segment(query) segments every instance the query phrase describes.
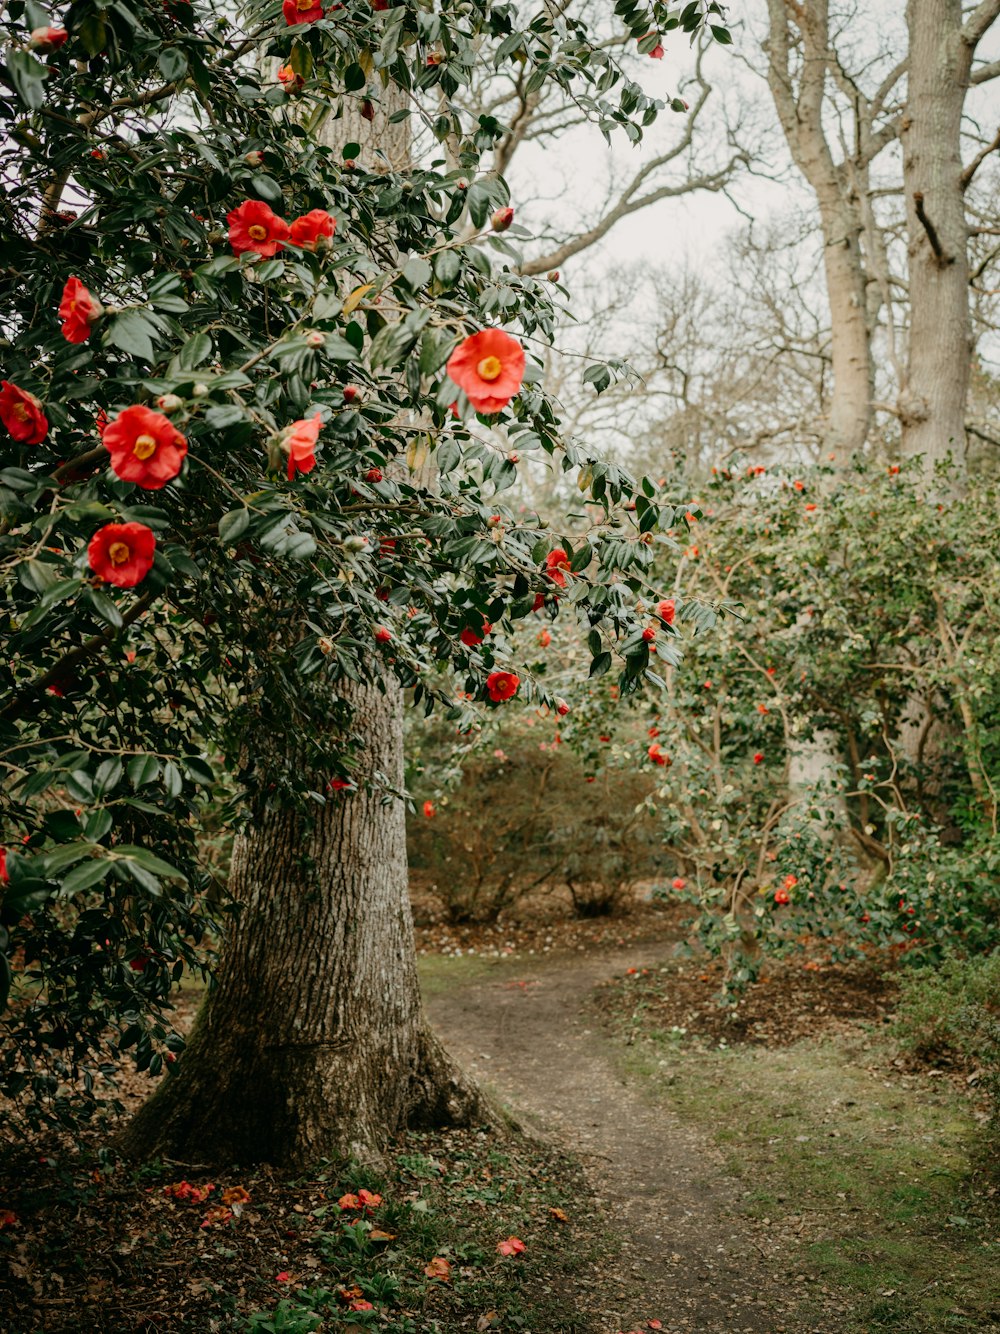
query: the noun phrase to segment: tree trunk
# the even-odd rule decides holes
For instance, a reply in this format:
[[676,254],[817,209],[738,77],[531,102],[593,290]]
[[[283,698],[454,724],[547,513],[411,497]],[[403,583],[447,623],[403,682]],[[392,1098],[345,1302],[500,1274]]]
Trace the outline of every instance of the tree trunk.
[[[868,317],[867,280],[861,242],[864,225],[863,205],[853,181],[866,174],[865,164],[835,163],[824,129],[824,105],[829,56],[828,0],[813,0],[812,4],[791,6],[784,0],[768,0],[768,83],[791,155],[816,196],[823,234],[825,275],[831,321],[831,353],[833,388],[824,443],[839,466],[864,447],[871,424],[874,389],[874,373]],[[791,19],[793,13],[799,31],[803,58],[796,88],[793,78]]]
[[965,214],[960,132],[974,46],[962,33],[962,0],[909,0],[907,7],[910,54],[906,111],[901,132],[909,243],[910,332],[907,382],[900,396],[903,453],[923,457],[926,472],[951,452],[963,464],[965,452],[965,419],[972,341],[968,285],[968,227]]
[[226,938],[217,985],[210,991],[180,1065],[126,1128],[121,1145],[132,1156],[162,1155],[204,1163],[264,1161],[298,1167],[324,1156],[371,1155],[407,1124],[473,1123],[491,1117],[478,1093],[464,1082],[427,1028],[420,1001],[407,882],[405,815],[402,799],[388,796],[375,774],[382,773],[389,787],[402,787],[402,702],[396,684],[386,687],[353,685],[341,692],[355,711],[352,729],[366,740],[358,791],[338,790],[314,816],[258,804],[247,830],[236,841],[229,887],[240,909]]
[[[210,993],[179,1067],[138,1114],[121,1139],[126,1152],[136,1156],[163,1154],[186,1161],[264,1161],[297,1168],[322,1156],[373,1155],[406,1125],[474,1124],[497,1119],[486,1100],[456,1069],[428,1028],[421,1007],[408,889],[404,803],[396,793],[403,788],[402,692],[389,677],[383,687],[342,682],[337,692],[352,710],[351,732],[363,746],[357,791],[340,790],[310,816],[257,801],[253,820],[235,844],[229,889],[241,910],[227,936],[215,989]],[[409,164],[408,125],[387,120],[406,99],[391,84],[369,122],[354,99],[345,99],[344,115],[325,118],[316,135],[333,148],[352,140],[361,144],[371,170],[404,170]],[[260,718],[262,747],[274,748],[277,766],[299,768],[295,735],[268,738],[268,720]],[[316,773],[310,786],[323,793],[330,775]]]

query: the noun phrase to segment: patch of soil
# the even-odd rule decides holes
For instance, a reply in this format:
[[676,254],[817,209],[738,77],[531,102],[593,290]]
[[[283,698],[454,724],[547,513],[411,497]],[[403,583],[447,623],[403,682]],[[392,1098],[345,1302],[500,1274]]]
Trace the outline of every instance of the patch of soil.
[[605,983],[598,993],[602,1011],[620,1021],[641,1017],[643,1033],[665,1032],[716,1044],[746,1043],[778,1048],[806,1039],[835,1035],[863,1024],[887,1023],[895,1006],[898,988],[892,976],[865,963],[845,964],[822,963],[798,958],[770,963],[756,984],[750,986],[735,1005],[720,1004],[724,967],[717,961],[678,962],[651,968],[644,963],[633,963],[624,975]]
[[568,952],[583,953],[622,946],[654,937],[681,939],[691,915],[690,910],[677,902],[660,902],[650,898],[649,886],[641,885],[620,901],[614,914],[594,917],[575,916],[569,894],[563,888],[539,891],[522,898],[494,922],[449,924],[437,898],[418,883],[410,886],[418,954],[437,954],[452,958],[470,955],[491,958],[535,957]]

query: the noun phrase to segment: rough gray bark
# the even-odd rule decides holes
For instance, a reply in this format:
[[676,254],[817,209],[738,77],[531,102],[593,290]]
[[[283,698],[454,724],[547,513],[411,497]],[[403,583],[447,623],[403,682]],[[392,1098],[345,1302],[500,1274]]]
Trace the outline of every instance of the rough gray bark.
[[951,452],[961,464],[965,453],[965,417],[972,347],[968,283],[968,226],[965,213],[960,134],[963,108],[969,85],[975,42],[963,29],[961,0],[908,0],[907,13],[910,53],[906,112],[901,131],[909,245],[910,332],[907,380],[900,398],[903,453],[922,457],[928,472]]
[[407,1124],[468,1123],[491,1119],[487,1106],[454,1068],[426,1026],[420,998],[407,887],[405,816],[402,800],[363,780],[380,771],[393,787],[403,785],[401,695],[394,684],[384,691],[376,685],[351,686],[346,693],[355,712],[354,730],[366,738],[358,792],[339,791],[312,817],[259,804],[251,823],[235,844],[230,887],[240,911],[227,935],[217,985],[210,991],[180,1065],[126,1128],[121,1145],[132,1156],[162,1155],[205,1163],[262,1161],[297,1167],[323,1156],[370,1155]]
[[[793,160],[816,195],[823,235],[825,276],[831,319],[832,398],[824,443],[840,464],[865,445],[871,423],[874,377],[868,309],[867,278],[861,244],[865,218],[858,186],[858,174],[867,179],[867,166],[878,147],[872,142],[859,151],[858,163],[835,162],[824,131],[823,110],[830,55],[827,0],[791,6],[787,0],[769,0],[768,83]],[[792,35],[790,23],[794,15],[802,50],[802,66],[796,87],[792,72]]]

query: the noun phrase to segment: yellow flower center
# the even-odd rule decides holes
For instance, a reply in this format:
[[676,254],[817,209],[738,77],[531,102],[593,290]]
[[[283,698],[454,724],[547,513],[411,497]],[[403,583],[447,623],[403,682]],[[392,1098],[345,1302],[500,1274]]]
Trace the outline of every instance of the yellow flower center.
[[499,377],[502,371],[502,363],[498,357],[492,355],[483,359],[478,363],[477,370],[478,375],[484,380],[489,381],[494,381]]
[[315,0],[296,0],[296,8],[298,12],[305,12],[314,7]]
[[112,563],[117,566],[127,562],[130,557],[130,548],[123,542],[118,541],[111,544],[108,553]]
[[12,414],[14,419],[20,422],[25,422],[28,418],[28,410],[26,404],[19,402],[13,405]]
[[133,454],[141,460],[146,460],[156,451],[157,445],[155,438],[147,434],[141,434],[136,439],[133,448]]
[[265,227],[258,224],[254,224],[249,227],[248,232],[249,236],[253,239],[259,241],[266,239],[267,235],[267,231]]

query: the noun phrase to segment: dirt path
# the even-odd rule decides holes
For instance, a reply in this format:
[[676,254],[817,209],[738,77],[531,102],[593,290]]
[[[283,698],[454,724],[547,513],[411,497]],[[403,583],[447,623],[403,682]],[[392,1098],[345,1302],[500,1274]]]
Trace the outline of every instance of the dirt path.
[[582,1159],[592,1185],[616,1230],[630,1239],[628,1249],[608,1268],[582,1275],[575,1301],[609,1334],[659,1320],[670,1334],[837,1334],[841,1318],[834,1309],[811,1321],[802,1313],[795,1294],[804,1292],[803,1277],[787,1267],[791,1260],[739,1212],[741,1187],[724,1173],[717,1150],[663,1106],[652,1107],[617,1070],[611,1042],[602,1034],[592,999],[594,985],[634,964],[653,965],[665,951],[662,943],[566,960],[531,961],[517,977],[482,981],[432,997],[427,1001],[431,1019],[457,1058],[483,1082],[493,1088],[529,1130],[564,1144]]

